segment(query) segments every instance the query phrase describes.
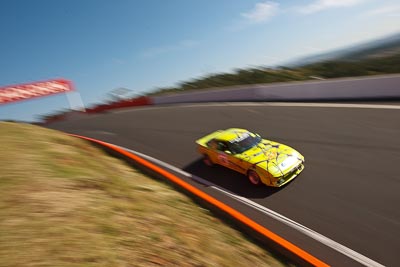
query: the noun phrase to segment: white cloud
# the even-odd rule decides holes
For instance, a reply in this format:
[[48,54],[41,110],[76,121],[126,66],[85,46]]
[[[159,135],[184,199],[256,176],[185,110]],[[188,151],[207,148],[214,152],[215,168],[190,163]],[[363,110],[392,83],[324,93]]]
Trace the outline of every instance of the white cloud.
[[245,18],[248,21],[252,23],[261,23],[266,21],[270,18],[274,16],[277,12],[279,8],[279,4],[274,2],[268,1],[265,2],[257,3],[254,8],[250,12],[242,13],[241,16]]
[[374,9],[369,11],[365,13],[365,15],[370,16],[382,16],[380,15],[389,16],[400,16],[400,5],[395,5],[393,6],[387,6],[379,8]]
[[317,12],[333,8],[346,7],[354,6],[360,4],[366,0],[317,0],[312,3],[308,5],[301,8],[300,7],[300,12],[306,14],[316,13]]
[[176,44],[162,46],[150,48],[146,50],[141,53],[141,56],[147,58],[151,58],[162,55],[168,53],[182,50],[184,49],[188,49],[196,46],[199,45],[199,42],[192,40],[183,40]]

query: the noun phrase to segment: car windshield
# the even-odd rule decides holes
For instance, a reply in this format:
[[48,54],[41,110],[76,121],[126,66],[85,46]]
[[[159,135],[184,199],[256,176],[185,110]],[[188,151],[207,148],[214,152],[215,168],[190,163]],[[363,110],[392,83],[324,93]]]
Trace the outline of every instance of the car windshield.
[[239,138],[238,140],[234,140],[229,143],[229,147],[230,149],[234,154],[243,153],[243,152],[252,148],[261,142],[261,137],[257,135],[251,134],[247,134],[247,136],[243,138]]

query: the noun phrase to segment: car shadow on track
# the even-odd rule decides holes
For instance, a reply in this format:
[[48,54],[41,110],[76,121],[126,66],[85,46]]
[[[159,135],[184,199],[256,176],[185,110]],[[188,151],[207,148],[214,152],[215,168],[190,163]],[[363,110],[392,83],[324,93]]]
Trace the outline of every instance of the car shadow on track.
[[246,176],[221,166],[217,165],[211,167],[207,166],[203,163],[201,159],[199,159],[184,167],[183,170],[194,175],[212,183],[220,187],[238,195],[248,198],[265,198],[271,195],[280,191],[280,188],[276,188],[268,187],[263,185],[257,186],[252,185],[248,180]]

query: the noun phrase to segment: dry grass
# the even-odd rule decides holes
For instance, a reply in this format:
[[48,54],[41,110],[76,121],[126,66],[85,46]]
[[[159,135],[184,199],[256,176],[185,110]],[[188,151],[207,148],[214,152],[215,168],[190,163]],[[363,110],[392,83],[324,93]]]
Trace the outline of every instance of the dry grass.
[[225,225],[207,211],[194,204],[189,198],[175,191],[165,184],[151,179],[136,171],[119,160],[106,155],[100,150],[81,140],[50,130],[31,125],[0,122],[0,266],[258,266],[284,266],[267,252],[244,238],[241,233]]

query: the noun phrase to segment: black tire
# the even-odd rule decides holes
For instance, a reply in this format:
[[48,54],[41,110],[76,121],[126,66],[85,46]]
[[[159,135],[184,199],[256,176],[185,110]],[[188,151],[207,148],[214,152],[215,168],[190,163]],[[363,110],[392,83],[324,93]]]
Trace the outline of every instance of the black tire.
[[203,157],[203,160],[204,164],[210,167],[214,166],[214,164],[208,155],[205,154]]
[[250,182],[254,185],[261,185],[261,179],[257,173],[257,172],[253,170],[249,170],[247,174],[247,176]]

